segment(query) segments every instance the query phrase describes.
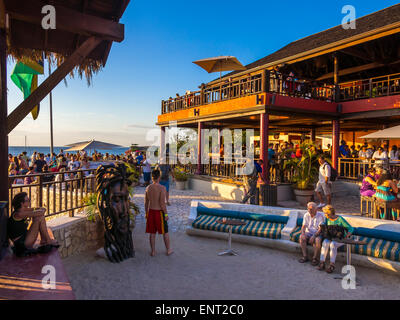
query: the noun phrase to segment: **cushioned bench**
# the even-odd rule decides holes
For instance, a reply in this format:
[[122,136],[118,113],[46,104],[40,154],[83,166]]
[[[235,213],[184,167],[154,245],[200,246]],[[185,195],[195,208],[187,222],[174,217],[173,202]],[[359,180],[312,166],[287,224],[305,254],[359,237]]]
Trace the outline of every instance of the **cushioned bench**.
[[281,231],[285,226],[288,220],[287,216],[268,215],[238,211],[234,211],[219,209],[202,207],[198,207],[197,212],[197,218],[193,221],[192,226],[193,228],[223,232],[228,232],[229,226],[216,222],[221,218],[232,218],[247,222],[247,224],[242,226],[234,226],[231,233],[253,236],[275,239],[281,239]]
[[[358,227],[356,227],[353,234],[359,236],[360,241],[365,241],[368,243],[364,245],[352,245],[352,253],[395,261],[400,262],[400,234],[396,232],[381,230]],[[290,235],[290,240],[298,243],[300,238],[302,221],[304,219],[297,219],[297,225]],[[341,246],[338,251],[345,251],[344,246]]]

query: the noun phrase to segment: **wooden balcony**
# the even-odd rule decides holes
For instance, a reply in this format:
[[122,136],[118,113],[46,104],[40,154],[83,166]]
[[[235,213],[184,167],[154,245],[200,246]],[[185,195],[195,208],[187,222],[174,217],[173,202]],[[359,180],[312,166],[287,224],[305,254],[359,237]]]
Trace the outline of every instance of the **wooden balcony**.
[[[162,101],[161,108],[161,114],[164,114],[225,101],[263,93],[270,93],[285,96],[316,100],[327,102],[334,102],[335,93],[335,89],[333,85],[323,85],[313,82],[302,80],[298,80],[288,75],[275,74],[265,71],[239,78],[229,79],[219,83],[207,86],[203,85],[200,90],[192,92],[182,96],[178,96]],[[363,99],[368,99],[385,96],[400,94],[400,73],[385,75],[378,77],[353,81],[339,84],[339,89],[338,102],[342,102]]]

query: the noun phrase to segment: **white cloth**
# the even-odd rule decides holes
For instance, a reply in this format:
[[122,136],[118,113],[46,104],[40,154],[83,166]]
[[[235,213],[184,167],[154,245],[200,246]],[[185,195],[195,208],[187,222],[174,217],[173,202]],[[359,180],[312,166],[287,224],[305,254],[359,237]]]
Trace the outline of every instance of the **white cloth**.
[[391,150],[389,154],[389,155],[390,160],[399,160],[399,152],[398,150],[394,151],[396,150]]
[[303,219],[303,227],[305,227],[305,231],[306,233],[310,233],[314,235],[318,230],[320,225],[325,221],[325,218],[323,213],[319,211],[318,210],[314,217],[313,218],[309,212],[305,212]]
[[388,157],[386,151],[381,152],[381,154],[379,154],[379,151],[375,151],[372,157],[372,159],[377,160],[375,159],[382,160],[387,159]]
[[370,159],[372,155],[372,152],[370,150],[366,150],[365,152],[362,150],[360,150],[359,153],[359,158],[365,158]]
[[330,263],[334,264],[336,259],[337,253],[337,249],[345,244],[325,239],[322,244],[320,259],[321,262],[325,262],[329,249],[330,251]]
[[328,183],[330,182],[331,170],[330,165],[326,162],[321,165],[320,164],[319,173],[319,180],[317,180],[321,183],[325,183],[326,181],[326,179],[324,178],[328,177]]
[[142,162],[143,167],[143,171],[144,173],[148,173],[151,172],[151,165],[150,163],[147,159]]

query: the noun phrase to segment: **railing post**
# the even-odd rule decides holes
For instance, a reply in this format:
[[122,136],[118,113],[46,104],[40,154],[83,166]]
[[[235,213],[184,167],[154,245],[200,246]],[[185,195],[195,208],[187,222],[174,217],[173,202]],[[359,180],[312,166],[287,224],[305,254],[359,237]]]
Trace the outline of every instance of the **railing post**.
[[270,88],[270,71],[266,69],[262,71],[262,92],[269,92]]
[[164,106],[164,100],[162,100],[161,103],[161,114],[164,114],[165,113]]
[[42,175],[39,175],[38,178],[38,189],[39,187],[38,194],[38,205],[39,207],[43,207],[43,180]]
[[200,96],[200,105],[204,105],[205,104],[204,101],[205,100],[204,97],[205,99],[204,94],[204,85],[201,85]]

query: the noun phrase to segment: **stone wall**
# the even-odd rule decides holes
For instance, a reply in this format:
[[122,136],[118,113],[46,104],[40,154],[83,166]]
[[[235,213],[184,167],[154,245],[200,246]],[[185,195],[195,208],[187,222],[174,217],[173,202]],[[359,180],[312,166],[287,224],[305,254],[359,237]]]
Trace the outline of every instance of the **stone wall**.
[[64,258],[84,251],[90,249],[98,249],[104,245],[104,232],[103,223],[99,221],[94,222],[88,221],[85,214],[80,213],[72,217],[66,217],[66,216],[53,219],[47,222],[48,227],[52,230],[55,238],[59,242],[60,246],[59,251],[62,258]]

